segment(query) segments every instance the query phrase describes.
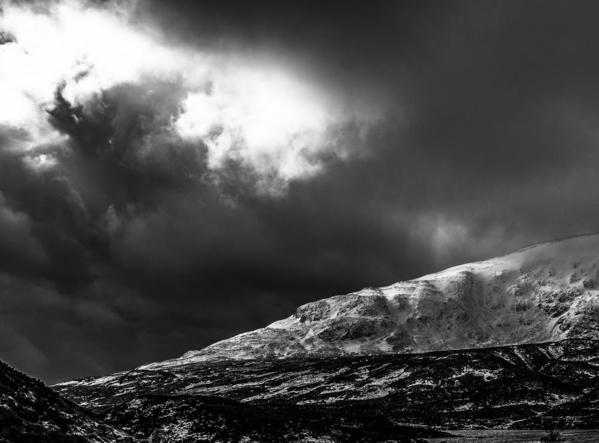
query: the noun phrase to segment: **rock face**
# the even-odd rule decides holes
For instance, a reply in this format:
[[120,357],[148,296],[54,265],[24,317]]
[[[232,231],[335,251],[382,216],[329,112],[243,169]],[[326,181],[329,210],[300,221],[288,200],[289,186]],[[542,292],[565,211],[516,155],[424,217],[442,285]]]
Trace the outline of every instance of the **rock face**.
[[104,442],[131,441],[124,432],[100,422],[90,413],[46,386],[42,383],[23,374],[0,362],[0,442],[4,443],[33,442]]
[[557,340],[568,338],[599,338],[599,235],[589,235],[535,245],[505,256],[459,266],[412,280],[381,287],[368,288],[349,294],[336,296],[300,306],[293,315],[263,328],[220,341],[199,351],[191,351],[179,358],[142,366],[147,369],[193,362],[230,359],[283,358],[291,357],[360,355],[472,348]]

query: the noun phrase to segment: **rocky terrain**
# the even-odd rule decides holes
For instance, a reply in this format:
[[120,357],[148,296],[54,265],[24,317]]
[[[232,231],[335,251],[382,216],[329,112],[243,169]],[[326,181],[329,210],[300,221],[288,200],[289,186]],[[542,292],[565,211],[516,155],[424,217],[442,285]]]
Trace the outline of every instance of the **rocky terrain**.
[[[115,398],[107,399],[109,407],[80,407],[54,390],[0,362],[0,443],[166,442],[231,441],[378,441],[387,440],[411,442],[424,441],[421,437],[446,436],[450,434],[424,426],[406,425],[388,420],[381,415],[355,408],[308,408],[286,402],[262,405],[242,402],[224,397],[197,394],[169,393],[152,393],[162,391],[159,387],[140,379],[127,388],[127,399],[107,389],[105,393]],[[77,387],[79,382],[63,384],[57,389],[68,394],[66,386]],[[92,385],[101,390],[104,385],[102,379]],[[77,397],[81,404],[90,403]],[[131,374],[131,380],[136,380],[136,374]],[[159,378],[153,378],[153,382],[160,383]]]
[[5,364],[0,361],[0,442],[7,443],[54,442],[69,443],[130,441],[125,433],[111,426],[101,423],[93,414],[72,402],[64,398],[41,382],[25,375]]
[[332,358],[272,359],[185,363],[165,369],[138,369],[105,377],[83,379],[54,386],[60,393],[95,412],[107,423],[120,427],[138,438],[161,434],[167,439],[203,438],[227,441],[243,435],[251,440],[378,441],[388,439],[433,437],[441,430],[504,428],[596,428],[599,417],[597,398],[599,367],[599,341],[587,339],[492,348],[395,355],[347,356]]
[[599,338],[599,235],[589,235],[535,245],[505,256],[459,266],[412,280],[381,287],[368,288],[349,294],[336,296],[300,306],[291,316],[265,327],[221,341],[198,351],[191,351],[176,359],[147,365],[141,368],[156,368],[190,362],[236,359],[277,358],[382,354],[482,347],[561,340],[567,338]]

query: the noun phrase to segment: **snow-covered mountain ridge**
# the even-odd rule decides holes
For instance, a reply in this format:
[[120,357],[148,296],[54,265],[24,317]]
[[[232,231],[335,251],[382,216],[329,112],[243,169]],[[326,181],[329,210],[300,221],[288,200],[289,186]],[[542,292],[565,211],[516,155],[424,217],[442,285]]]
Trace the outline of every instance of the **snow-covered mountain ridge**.
[[301,305],[293,315],[262,328],[221,341],[198,351],[191,351],[176,359],[145,365],[140,368],[153,369],[211,360],[356,355],[457,349],[560,340],[567,338],[599,338],[599,233],[539,244],[504,256],[454,267],[432,274],[382,287],[374,287]]

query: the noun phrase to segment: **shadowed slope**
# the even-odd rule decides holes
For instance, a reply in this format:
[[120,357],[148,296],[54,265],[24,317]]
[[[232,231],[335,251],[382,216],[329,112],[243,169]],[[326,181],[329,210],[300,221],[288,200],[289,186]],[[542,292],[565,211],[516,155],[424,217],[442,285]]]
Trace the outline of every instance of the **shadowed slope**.
[[0,442],[60,442],[64,443],[73,442],[103,442],[130,441],[124,432],[100,422],[89,412],[62,397],[56,392],[42,383],[19,372],[0,361]]

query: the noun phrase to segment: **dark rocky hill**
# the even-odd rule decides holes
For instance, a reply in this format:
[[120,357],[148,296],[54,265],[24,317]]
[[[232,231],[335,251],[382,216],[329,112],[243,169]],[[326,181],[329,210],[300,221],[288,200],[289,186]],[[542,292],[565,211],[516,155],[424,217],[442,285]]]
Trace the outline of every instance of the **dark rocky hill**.
[[4,363],[0,362],[0,442],[7,443],[61,442],[68,443],[131,441],[124,432],[101,422],[93,414],[60,395],[42,383],[12,368]]

